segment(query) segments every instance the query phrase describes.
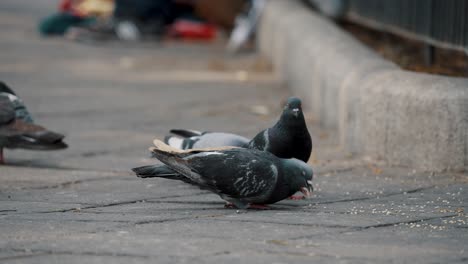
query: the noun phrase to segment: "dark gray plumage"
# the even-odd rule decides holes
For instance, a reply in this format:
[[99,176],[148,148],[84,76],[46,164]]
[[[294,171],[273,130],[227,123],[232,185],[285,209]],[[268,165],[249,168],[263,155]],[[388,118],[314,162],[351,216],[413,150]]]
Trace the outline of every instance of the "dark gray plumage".
[[0,163],[3,163],[3,148],[20,148],[34,150],[53,150],[66,148],[68,146],[62,141],[64,136],[60,134],[50,131],[38,125],[35,125],[31,116],[23,102],[11,89],[2,82],[0,82]]
[[267,152],[251,149],[226,147],[217,149],[194,150],[184,151],[169,147],[160,141],[155,140],[156,147],[151,149],[154,156],[166,165],[145,166],[133,169],[137,176],[143,178],[159,177],[183,181],[218,194],[223,199],[233,204],[239,208],[246,208],[250,205],[269,204],[277,202],[286,198],[299,191],[303,192],[306,196],[310,196],[313,173],[311,167],[302,161],[295,159],[281,159]]
[[302,110],[301,101],[298,97],[290,97],[287,102],[280,118],[274,126],[260,132],[250,141],[246,138],[234,134],[215,132],[201,132],[193,130],[172,130],[170,132],[178,136],[167,136],[164,141],[171,146],[182,149],[228,146],[245,147],[269,152],[281,158],[297,158],[307,163],[312,150],[312,140],[307,128]]
[[300,99],[295,97],[289,98],[280,118],[278,122],[274,126],[259,133],[250,141],[248,146],[249,148],[267,151],[281,158],[296,158],[306,162],[308,161],[312,151],[312,140],[306,125],[303,113]]

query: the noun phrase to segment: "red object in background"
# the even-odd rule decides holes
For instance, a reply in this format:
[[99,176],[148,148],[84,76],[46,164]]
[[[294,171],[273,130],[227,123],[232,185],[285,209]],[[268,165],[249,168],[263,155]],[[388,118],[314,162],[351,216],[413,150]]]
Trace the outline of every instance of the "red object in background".
[[62,12],[71,12],[72,10],[72,0],[61,0],[59,3],[59,11]]
[[186,39],[209,40],[215,39],[216,35],[217,29],[214,25],[206,23],[187,20],[177,20],[170,26],[169,34],[176,37],[180,37]]
[[74,8],[74,4],[75,0],[61,0],[59,3],[59,11],[62,13],[67,13],[71,14],[75,16],[84,17],[85,15],[81,13],[77,10]]

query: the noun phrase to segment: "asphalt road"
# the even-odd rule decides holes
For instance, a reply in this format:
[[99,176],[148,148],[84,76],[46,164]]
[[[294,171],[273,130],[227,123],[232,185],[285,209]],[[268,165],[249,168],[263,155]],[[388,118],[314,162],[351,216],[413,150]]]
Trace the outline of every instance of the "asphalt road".
[[0,167],[0,263],[330,263],[464,263],[468,260],[467,205],[468,176],[460,174],[421,172],[406,168],[389,167],[377,162],[343,153],[333,130],[322,130],[313,121],[313,113],[305,112],[314,141],[313,155],[310,162],[316,173],[314,198],[306,201],[285,201],[272,206],[272,210],[239,212],[223,208],[223,202],[219,197],[178,182],[160,179],[141,180],[132,175],[129,168],[151,163],[147,149],[155,137],[162,138],[170,128],[187,128],[233,132],[250,137],[274,123],[289,92],[255,53],[246,53],[233,58],[224,54],[222,41],[210,44],[168,42],[128,44],[113,41],[101,43],[77,43],[57,38],[40,38],[35,30],[38,19],[54,11],[55,0],[5,0],[0,3],[0,78],[17,91],[34,114],[37,123],[66,134],[70,149],[54,152],[6,151],[7,166]]

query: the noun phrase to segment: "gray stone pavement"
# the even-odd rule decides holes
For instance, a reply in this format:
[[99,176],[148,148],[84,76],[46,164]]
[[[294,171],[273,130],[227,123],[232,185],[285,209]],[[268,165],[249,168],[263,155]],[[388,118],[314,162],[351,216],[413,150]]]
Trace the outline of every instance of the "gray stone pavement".
[[222,42],[209,45],[166,43],[121,44],[115,43],[79,44],[60,39],[42,39],[34,32],[37,18],[52,12],[55,1],[4,0],[0,4],[0,78],[10,84],[22,96],[39,123],[66,134],[70,149],[58,152],[6,151],[7,166],[0,166],[0,263],[322,263],[464,263],[468,262],[467,203],[468,176],[459,174],[423,172],[388,166],[344,153],[337,143],[336,132],[320,130],[314,123],[313,113],[307,113],[314,142],[314,152],[310,162],[315,169],[315,197],[307,201],[285,201],[272,206],[272,210],[239,212],[223,208],[223,201],[217,196],[177,182],[162,179],[142,180],[133,176],[129,168],[152,162],[146,150],[154,137],[161,137],[171,128],[194,128],[237,132],[247,137],[272,124],[280,113],[282,100],[290,94],[265,68],[260,58],[252,53],[233,58],[224,56]]

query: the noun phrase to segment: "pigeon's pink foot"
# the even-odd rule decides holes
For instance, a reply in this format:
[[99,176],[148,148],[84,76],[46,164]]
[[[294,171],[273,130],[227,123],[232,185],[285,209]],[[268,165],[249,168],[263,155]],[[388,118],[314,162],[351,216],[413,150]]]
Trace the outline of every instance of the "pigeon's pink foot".
[[231,209],[238,209],[233,203],[227,202],[226,203],[224,206],[224,208]]
[[260,204],[249,204],[249,208],[248,206],[249,209],[264,210],[269,210],[272,208],[267,206],[268,205]]
[[289,197],[288,198],[288,199],[293,200],[301,200],[305,199],[305,197],[301,195],[293,195]]

